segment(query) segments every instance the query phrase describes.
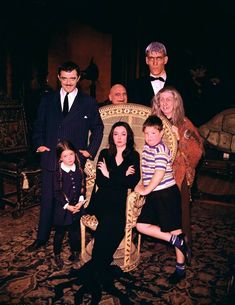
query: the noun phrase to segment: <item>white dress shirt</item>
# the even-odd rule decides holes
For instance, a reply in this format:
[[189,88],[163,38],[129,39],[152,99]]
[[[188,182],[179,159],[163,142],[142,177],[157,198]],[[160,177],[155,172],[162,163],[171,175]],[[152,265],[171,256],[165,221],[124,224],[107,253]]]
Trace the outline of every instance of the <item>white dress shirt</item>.
[[[68,94],[68,110],[70,110],[77,94],[78,90],[76,87],[73,91]],[[60,95],[61,99],[60,97],[61,103],[61,109],[63,109],[64,100],[67,93],[62,87],[60,91]]]
[[[160,80],[153,80],[155,81],[151,81],[151,84],[153,88],[154,94],[156,95],[159,91],[160,90],[164,87],[164,82]],[[161,77],[166,81],[166,74],[164,74],[162,75],[158,76]],[[157,77],[152,74],[149,75],[155,77]]]

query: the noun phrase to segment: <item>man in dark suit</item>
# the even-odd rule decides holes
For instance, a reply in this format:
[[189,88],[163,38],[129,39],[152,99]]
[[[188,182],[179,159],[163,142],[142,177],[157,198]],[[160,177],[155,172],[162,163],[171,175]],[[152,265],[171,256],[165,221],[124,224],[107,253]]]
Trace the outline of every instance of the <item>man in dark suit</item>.
[[151,42],[145,50],[145,61],[148,66],[149,70],[149,75],[139,78],[133,81],[128,87],[128,97],[130,102],[142,104],[147,106],[151,106],[151,101],[154,95],[157,94],[160,89],[164,87],[167,77],[165,66],[167,64],[168,60],[167,52],[165,47],[162,43],[158,42]]
[[45,245],[49,238],[52,224],[53,208],[53,199],[54,195],[53,188],[53,179],[56,166],[56,147],[57,143],[64,140],[70,141],[75,147],[80,158],[83,168],[88,157],[94,159],[102,140],[103,134],[103,124],[98,109],[96,100],[89,96],[82,93],[77,87],[80,77],[80,69],[74,62],[65,62],[58,70],[58,78],[61,84],[61,88],[55,92],[48,94],[43,97],[38,110],[38,114],[34,126],[34,132],[33,139],[37,152],[41,154],[42,178],[42,196],[40,213],[40,217],[36,241],[28,247],[28,251],[33,251]]
[[[165,86],[173,86],[180,92],[183,97],[184,102],[186,110],[186,113],[192,106],[193,99],[190,92],[191,85],[192,81],[186,76],[188,75],[183,76],[183,71],[177,71],[177,76],[172,70],[170,74],[166,70],[166,66],[168,62],[168,58],[166,48],[163,43],[157,42],[151,42],[145,50],[145,61],[149,69],[149,75],[144,76],[137,79],[129,83],[127,89],[128,97],[128,101],[131,102],[145,105],[151,107],[152,103],[152,99],[158,92],[161,89]],[[190,102],[189,109],[187,107]]]

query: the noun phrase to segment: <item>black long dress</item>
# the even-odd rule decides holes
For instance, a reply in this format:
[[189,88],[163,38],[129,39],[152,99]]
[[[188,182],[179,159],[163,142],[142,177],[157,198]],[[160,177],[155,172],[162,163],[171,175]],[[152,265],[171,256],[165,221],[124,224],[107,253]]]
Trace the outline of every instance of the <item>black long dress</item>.
[[[88,213],[96,215],[99,223],[95,232],[95,240],[91,259],[92,265],[100,271],[101,271],[108,267],[112,263],[114,253],[124,236],[126,217],[125,213],[126,209],[126,201],[128,188],[133,189],[140,179],[140,162],[139,153],[136,151],[132,151],[123,161],[120,165],[117,165],[114,156],[110,156],[107,149],[103,149],[100,153],[97,164],[101,160],[105,159],[106,164],[109,171],[109,178],[105,177],[97,167],[96,172],[96,184],[98,189],[88,207]],[[135,171],[133,175],[126,176],[126,171],[130,165],[134,165]]]

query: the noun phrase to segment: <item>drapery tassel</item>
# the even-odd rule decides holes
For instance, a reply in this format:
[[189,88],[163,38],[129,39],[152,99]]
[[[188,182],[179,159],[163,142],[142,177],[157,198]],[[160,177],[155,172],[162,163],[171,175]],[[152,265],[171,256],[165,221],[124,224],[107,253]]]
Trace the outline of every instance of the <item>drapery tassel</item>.
[[23,178],[23,182],[22,189],[29,189],[29,182],[27,177],[25,173],[23,172],[22,171]]

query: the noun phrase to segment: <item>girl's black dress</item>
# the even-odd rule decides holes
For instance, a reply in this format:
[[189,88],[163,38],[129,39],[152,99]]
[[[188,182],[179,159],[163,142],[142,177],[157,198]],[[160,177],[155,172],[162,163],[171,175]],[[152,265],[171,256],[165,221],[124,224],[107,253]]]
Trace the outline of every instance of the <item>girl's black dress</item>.
[[84,212],[84,207],[82,206],[79,212],[74,214],[67,209],[62,208],[68,201],[70,205],[75,205],[78,203],[81,192],[83,188],[83,174],[77,165],[75,171],[69,170],[71,171],[67,172],[60,168],[56,171],[54,182],[54,195],[55,199],[54,206],[54,217],[53,222],[55,226],[54,245],[54,251],[55,255],[61,254],[63,240],[67,231],[68,233],[68,240],[72,252],[78,252],[80,249],[80,219]]
[[[56,173],[55,180],[55,194],[54,217],[54,225],[59,225],[61,226],[66,225],[70,225],[75,222],[79,224],[79,220],[81,216],[82,212],[80,212],[73,214],[69,211],[67,209],[63,209],[64,205],[67,203],[66,196],[71,206],[79,202],[78,201],[81,194],[83,176],[78,168],[73,172],[71,169],[68,173],[62,169]],[[84,209],[82,207],[81,211]]]

